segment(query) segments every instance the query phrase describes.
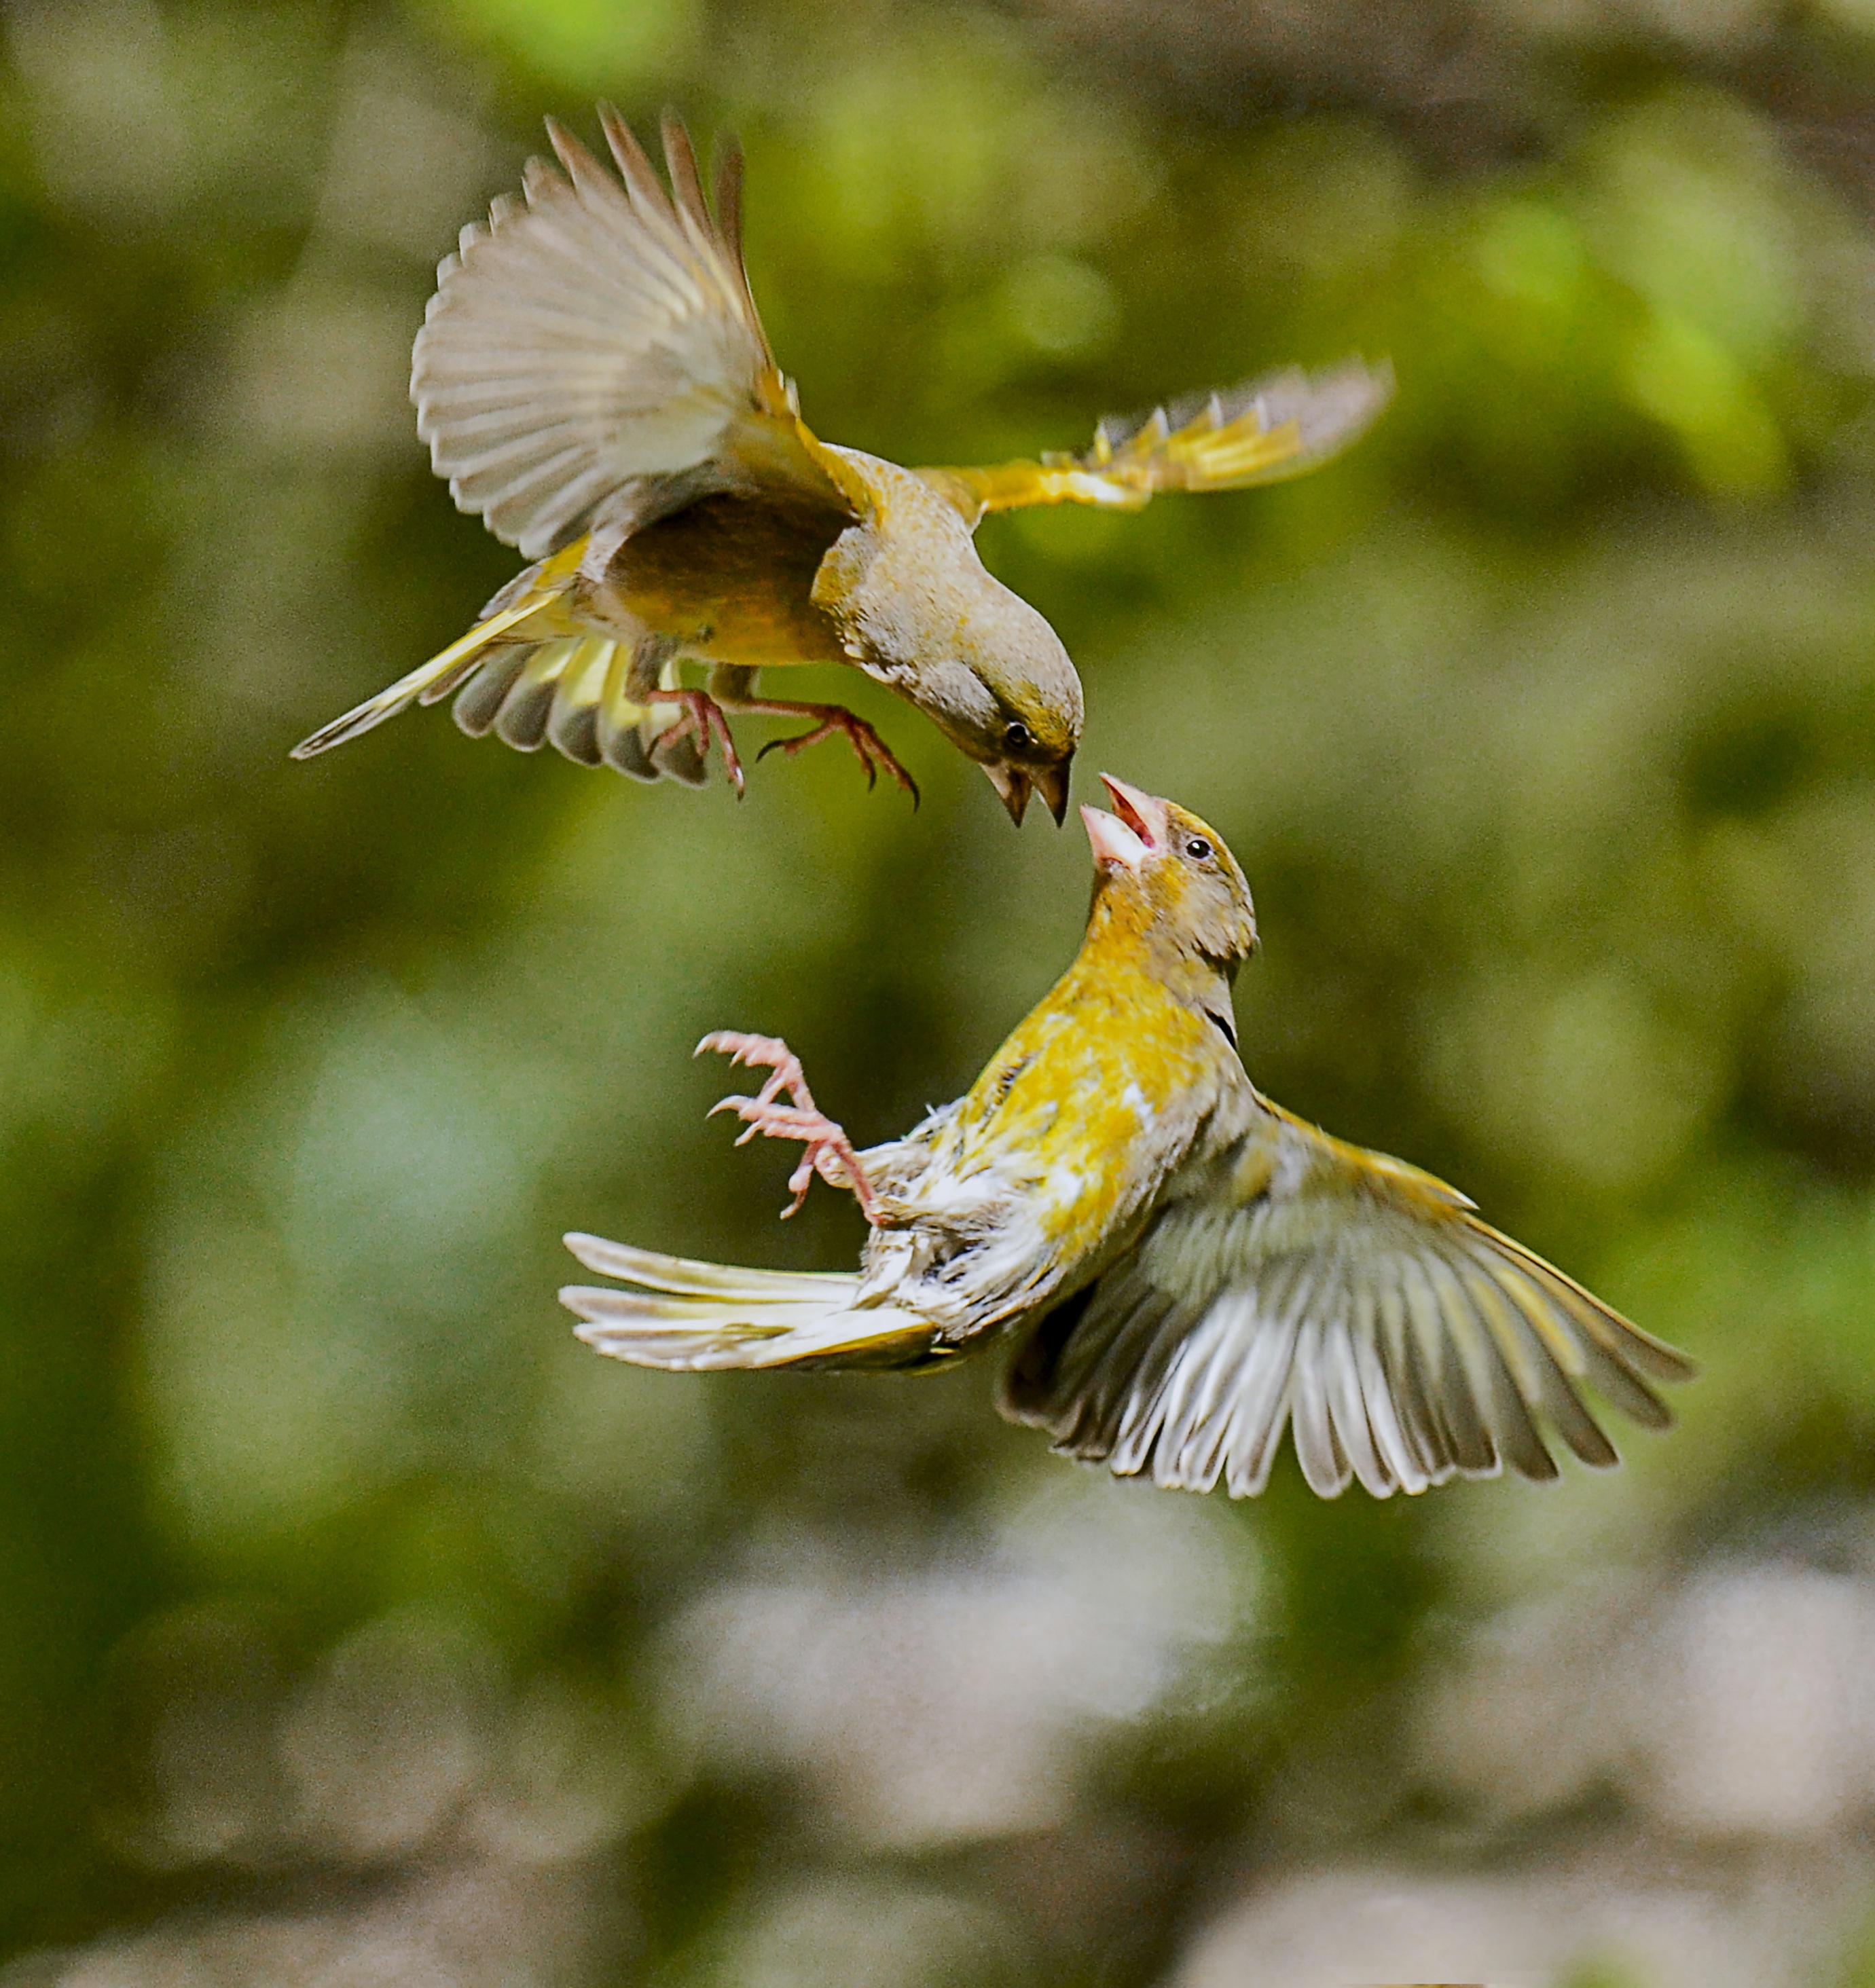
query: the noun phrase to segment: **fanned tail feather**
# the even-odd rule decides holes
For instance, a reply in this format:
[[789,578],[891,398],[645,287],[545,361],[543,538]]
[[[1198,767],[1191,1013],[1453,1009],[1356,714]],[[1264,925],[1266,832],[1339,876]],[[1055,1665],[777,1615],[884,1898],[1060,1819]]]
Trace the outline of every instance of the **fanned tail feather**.
[[[667,776],[696,786],[708,777],[694,738],[686,734],[666,746],[659,739],[682,715],[679,705],[638,702],[626,692],[626,678],[632,656],[630,644],[610,638],[576,634],[539,642],[502,644],[489,649],[459,691],[453,714],[459,729],[472,738],[492,733],[519,750],[532,752],[550,742],[564,756],[582,766],[610,767],[628,777],[649,782]],[[448,681],[432,695],[447,695],[458,684]]]
[[[638,702],[627,692],[633,651],[631,643],[569,629],[556,590],[512,586],[496,597],[481,622],[438,655],[300,742],[291,756],[305,760],[351,739],[415,704],[430,705],[454,695],[457,725],[472,738],[492,733],[519,750],[533,752],[547,742],[576,764],[611,769],[633,779],[652,782],[668,776],[692,786],[704,783],[707,772],[694,736],[686,734],[664,746],[658,742],[682,715],[677,705]],[[660,681],[674,685],[676,662],[666,661]]]
[[435,656],[300,742],[292,750],[292,758],[307,759],[364,733],[418,702],[428,702],[448,693],[475,666],[477,658],[506,631],[536,613],[546,603],[529,600],[489,617]]
[[587,1268],[640,1286],[638,1290],[570,1285],[560,1291],[560,1301],[581,1320],[576,1334],[597,1351],[639,1365],[672,1371],[777,1368],[906,1368],[929,1364],[942,1357],[930,1323],[895,1306],[856,1306],[861,1280],[854,1274],[780,1272],[718,1265],[665,1256],[575,1232],[563,1239]]

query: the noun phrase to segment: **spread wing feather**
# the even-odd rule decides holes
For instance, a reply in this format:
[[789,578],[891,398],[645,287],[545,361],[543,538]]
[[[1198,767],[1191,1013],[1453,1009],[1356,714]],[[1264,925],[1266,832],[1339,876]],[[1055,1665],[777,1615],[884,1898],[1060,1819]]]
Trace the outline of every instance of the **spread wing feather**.
[[[533,751],[547,742],[577,764],[611,766],[629,777],[651,782],[667,776],[694,786],[706,779],[706,769],[692,737],[666,738],[681,712],[675,704],[639,702],[631,695],[632,645],[590,634],[566,613],[565,585],[580,556],[576,546],[520,574],[489,604],[476,627],[418,668],[321,729],[293,749],[294,758],[308,759],[371,729],[415,702],[428,705],[454,695],[457,725],[472,738],[494,733],[519,749]],[[660,669],[661,684],[674,682],[674,663]]]
[[1351,445],[1377,418],[1393,394],[1391,368],[1352,361],[1316,376],[1291,367],[1233,388],[1166,404],[1141,418],[1102,420],[1088,450],[978,467],[929,468],[919,472],[953,501],[973,526],[986,512],[1072,502],[1112,509],[1140,509],[1160,491],[1224,491],[1305,474]]
[[1237,1158],[1235,1176],[1260,1184],[1247,1196],[1225,1188],[1168,1205],[1129,1258],[1034,1330],[1005,1378],[1004,1412],[1048,1429],[1059,1451],[1170,1487],[1254,1496],[1264,1488],[1287,1427],[1306,1482],[1326,1497],[1357,1481],[1376,1497],[1505,1469],[1538,1481],[1558,1476],[1545,1428],[1586,1465],[1606,1469],[1619,1459],[1579,1392],[1585,1384],[1644,1425],[1664,1428],[1671,1417],[1649,1381],[1689,1378],[1692,1364],[1517,1243],[1484,1225],[1441,1185],[1272,1111],[1245,1139],[1267,1150]]
[[464,229],[459,252],[446,259],[413,353],[411,389],[421,433],[461,509],[480,514],[496,536],[538,559],[604,522],[637,523],[659,509],[657,479],[691,471],[685,496],[693,496],[696,467],[733,453],[736,424],[765,418],[792,428],[793,414],[756,312],[740,252],[740,162],[732,147],[719,178],[719,211],[711,215],[688,134],[674,119],[664,127],[668,192],[618,113],[605,106],[600,114],[622,184],[574,137],[550,120],[547,129],[564,173],[536,157],[523,172],[524,199],[498,197],[487,225]]

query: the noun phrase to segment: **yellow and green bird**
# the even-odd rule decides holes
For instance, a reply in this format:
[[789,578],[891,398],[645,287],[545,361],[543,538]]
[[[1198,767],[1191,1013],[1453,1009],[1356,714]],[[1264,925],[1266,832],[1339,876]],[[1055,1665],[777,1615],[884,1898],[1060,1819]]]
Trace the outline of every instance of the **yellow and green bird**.
[[[740,249],[740,155],[726,148],[712,212],[682,125],[665,120],[668,191],[618,113],[600,109],[618,178],[552,120],[547,129],[564,173],[537,157],[524,171],[524,200],[503,195],[445,261],[412,357],[418,430],[458,503],[531,561],[459,641],[294,749],[309,758],[408,707],[453,695],[462,729],[642,778],[702,782],[713,742],[739,792],[743,779],[726,715],[761,712],[807,721],[783,750],[844,735],[868,772],[912,783],[874,729],[842,706],[761,695],[756,673],[772,665],[849,663],[917,705],[988,776],[1018,825],[1033,790],[1061,820],[1083,715],[1080,681],[1047,620],[984,570],[972,532],[987,511],[1066,502],[1135,509],[1159,491],[1228,489],[1301,473],[1345,446],[1376,417],[1391,390],[1387,372],[1352,363],[1315,379],[1291,370],[1100,429],[1087,452],[981,468],[910,469],[819,440],[804,424],[758,320]],[[689,659],[710,666],[706,689],[685,684],[680,668]]]
[[1288,1428],[1307,1483],[1330,1497],[1356,1479],[1376,1496],[1508,1469],[1532,1479],[1558,1476],[1545,1428],[1591,1466],[1619,1461],[1582,1397],[1585,1385],[1648,1427],[1671,1421],[1650,1381],[1689,1378],[1691,1363],[1477,1215],[1464,1195],[1410,1165],[1335,1140],[1261,1096],[1238,1057],[1230,996],[1235,972],[1257,944],[1251,898],[1240,868],[1213,830],[1186,810],[1104,775],[1115,810],[1082,810],[1095,858],[1096,884],[1084,943],[1066,974],[1000,1048],[970,1092],[896,1141],[858,1153],[816,1105],[784,1043],[726,1033],[702,1044],[773,1072],[759,1095],[723,1100],[755,1133],[804,1142],[794,1207],[815,1175],[855,1192],[872,1226],[857,1274],[783,1273],[702,1264],[574,1233],[565,1239],[584,1265],[639,1288],[576,1286],[561,1292],[588,1344],[636,1364],[668,1369],[924,1368],[1013,1342],[1000,1401],[1007,1415],[1045,1428],[1059,1452],[1176,1489],[1261,1492]]

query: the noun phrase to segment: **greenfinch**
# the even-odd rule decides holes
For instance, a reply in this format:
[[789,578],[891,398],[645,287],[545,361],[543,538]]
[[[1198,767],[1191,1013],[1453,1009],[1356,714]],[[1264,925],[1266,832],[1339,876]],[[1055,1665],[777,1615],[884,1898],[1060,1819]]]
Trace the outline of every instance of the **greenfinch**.
[[1582,1400],[1584,1384],[1647,1427],[1671,1422],[1650,1381],[1690,1378],[1692,1364],[1477,1216],[1464,1195],[1410,1165],[1335,1140],[1261,1096],[1238,1058],[1230,996],[1234,974],[1257,942],[1245,878],[1215,831],[1184,809],[1104,775],[1114,810],[1082,809],[1096,866],[1091,910],[1078,956],[959,1100],[933,1112],[905,1138],[858,1153],[816,1104],[784,1043],[721,1033],[700,1045],[772,1072],[758,1094],[724,1099],[747,1129],[804,1145],[791,1185],[797,1208],[814,1175],[856,1194],[871,1227],[858,1274],[813,1274],[714,1266],[574,1233],[565,1240],[582,1264],[640,1288],[570,1287],[560,1293],[589,1345],[638,1364],[670,1369],[931,1368],[1006,1341],[1014,1344],[1000,1395],[1005,1415],[1047,1431],[1059,1452],[1173,1488],[1251,1496],[1264,1489],[1287,1426],[1305,1481],[1325,1497],[1357,1481],[1376,1496],[1510,1469],[1533,1480],[1558,1476],[1546,1428],[1586,1465],[1612,1467],[1617,1454]]
[[[806,729],[775,742],[789,756],[820,739],[844,735],[868,773],[913,783],[874,729],[842,706],[760,695],[756,672],[767,665],[849,663],[918,706],[987,775],[1018,826],[1033,790],[1061,821],[1083,715],[1081,684],[1047,620],[983,569],[972,534],[987,511],[1067,501],[1133,509],[1160,490],[1234,489],[1308,470],[1355,438],[1388,398],[1388,374],[1353,363],[1315,380],[1293,370],[1099,430],[1088,451],[982,468],[912,469],[820,441],[799,418],[794,390],[777,368],[755,308],[740,249],[740,155],[726,149],[712,212],[682,125],[665,120],[668,191],[617,111],[600,109],[618,179],[555,121],[547,128],[564,174],[537,157],[524,170],[524,200],[503,195],[445,262],[412,357],[418,431],[457,502],[533,563],[492,598],[466,635],[294,749],[310,758],[408,707],[452,695],[462,729],[645,779],[702,783],[713,744],[739,793],[743,776],[726,714],[760,713],[807,721]],[[706,690],[682,681],[687,658],[710,665]]]

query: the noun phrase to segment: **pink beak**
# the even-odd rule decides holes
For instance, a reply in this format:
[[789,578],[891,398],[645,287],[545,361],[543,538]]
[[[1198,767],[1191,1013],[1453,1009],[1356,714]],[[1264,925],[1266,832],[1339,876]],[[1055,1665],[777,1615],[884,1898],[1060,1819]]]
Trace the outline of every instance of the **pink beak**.
[[1165,848],[1167,834],[1166,803],[1104,772],[1100,777],[1116,806],[1115,813],[1084,806],[1080,810],[1097,865],[1104,868],[1122,868],[1137,874],[1149,857]]

